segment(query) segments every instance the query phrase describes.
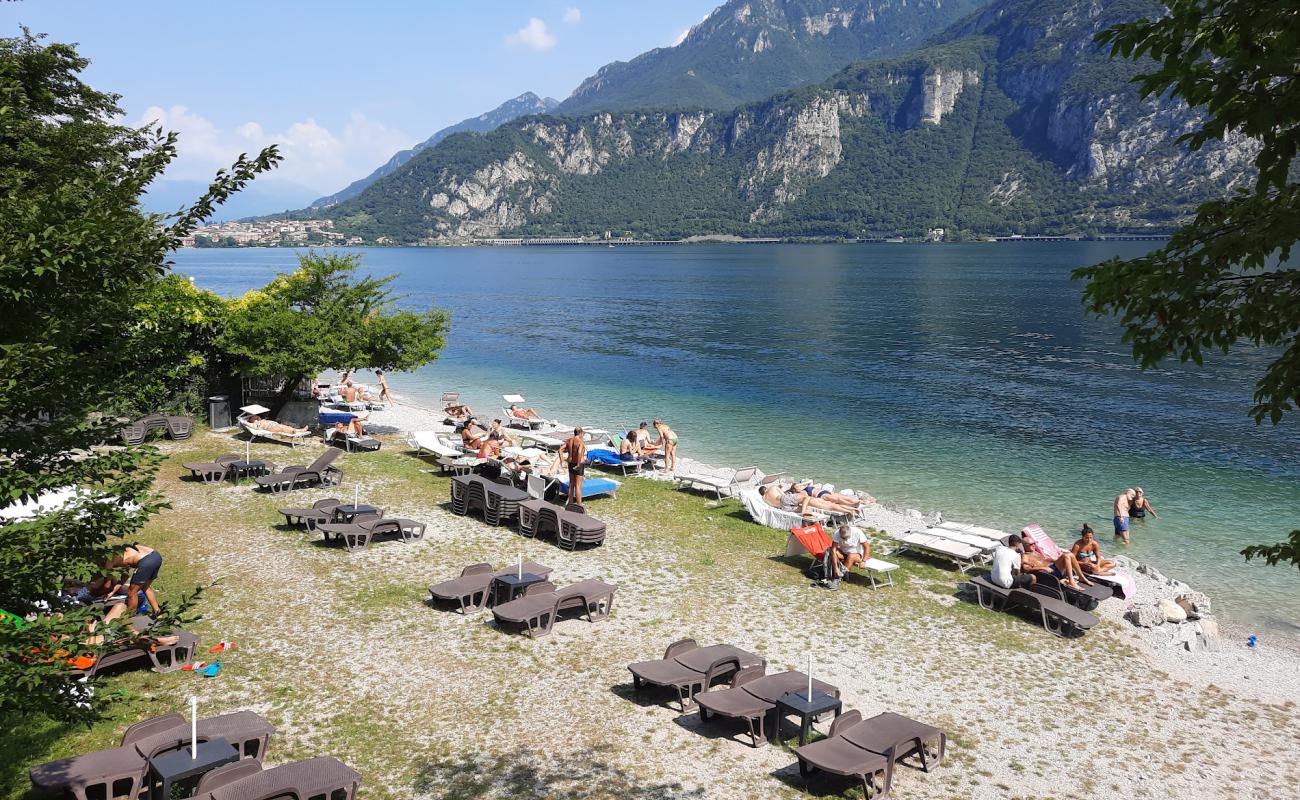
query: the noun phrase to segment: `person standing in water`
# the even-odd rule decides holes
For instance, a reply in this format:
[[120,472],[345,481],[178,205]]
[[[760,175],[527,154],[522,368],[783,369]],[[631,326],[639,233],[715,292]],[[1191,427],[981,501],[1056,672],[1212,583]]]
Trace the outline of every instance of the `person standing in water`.
[[1135,494],[1130,512],[1131,517],[1136,518],[1144,518],[1149,513],[1152,518],[1158,518],[1156,511],[1145,494],[1142,487],[1138,487],[1133,490]]
[[1121,538],[1126,545],[1130,543],[1129,523],[1134,500],[1137,495],[1136,490],[1130,488],[1118,495],[1115,500],[1113,510],[1113,522],[1115,536]]

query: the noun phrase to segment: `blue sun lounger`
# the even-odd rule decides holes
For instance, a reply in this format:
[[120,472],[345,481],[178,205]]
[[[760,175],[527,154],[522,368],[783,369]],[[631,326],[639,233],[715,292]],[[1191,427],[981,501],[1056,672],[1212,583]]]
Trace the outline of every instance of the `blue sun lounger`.
[[[614,498],[621,484],[617,481],[611,479],[598,477],[584,477],[582,484],[582,500],[599,495],[608,494]],[[556,481],[562,494],[567,495],[569,487],[568,478],[558,478]]]
[[625,477],[629,470],[639,472],[644,464],[643,460],[635,456],[625,459],[613,450],[605,449],[588,449],[587,454],[587,463],[591,465],[620,469]]

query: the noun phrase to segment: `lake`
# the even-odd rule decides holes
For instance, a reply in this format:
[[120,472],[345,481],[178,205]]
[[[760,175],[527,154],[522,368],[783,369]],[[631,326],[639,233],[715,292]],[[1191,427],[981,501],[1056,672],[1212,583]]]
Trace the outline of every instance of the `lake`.
[[[1247,351],[1212,359],[1202,368],[1174,364],[1144,372],[1135,365],[1114,321],[1085,317],[1070,270],[1105,258],[1142,254],[1152,243],[1070,243],[786,245],[356,249],[368,273],[397,276],[394,286],[410,307],[440,306],[453,312],[452,332],[441,360],[410,375],[390,376],[396,392],[433,405],[442,389],[459,389],[474,408],[497,410],[501,393],[518,392],[548,417],[625,427],[660,415],[679,432],[682,454],[724,467],[748,465],[859,487],[889,501],[1011,531],[1036,521],[1065,544],[1085,521],[1098,530],[1106,554],[1118,551],[1109,534],[1112,498],[1125,487],[1143,485],[1161,517],[1134,524],[1132,555],[1205,590],[1231,619],[1276,630],[1300,631],[1300,570],[1244,563],[1238,552],[1246,543],[1278,541],[1300,522],[1300,420],[1257,427],[1247,415],[1254,383],[1269,361],[1267,352]],[[288,249],[187,250],[175,254],[176,269],[222,295],[236,295],[294,267],[298,253]]]

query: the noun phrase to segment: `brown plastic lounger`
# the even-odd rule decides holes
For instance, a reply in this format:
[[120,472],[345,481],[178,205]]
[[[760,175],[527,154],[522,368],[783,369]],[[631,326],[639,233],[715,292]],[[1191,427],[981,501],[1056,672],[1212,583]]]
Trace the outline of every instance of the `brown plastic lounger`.
[[493,615],[499,624],[524,628],[532,638],[549,634],[558,615],[562,612],[580,608],[580,615],[593,623],[606,619],[612,609],[616,585],[589,579],[558,589],[548,582],[531,586],[524,596],[493,608]]
[[206,483],[215,484],[223,482],[229,474],[229,464],[241,460],[241,456],[230,454],[216,457],[213,462],[199,463],[183,463],[182,467],[191,471],[192,476]]
[[384,518],[378,513],[355,515],[353,523],[322,523],[316,526],[324,535],[327,542],[331,535],[341,539],[349,552],[366,548],[374,537],[386,535],[394,535],[404,543],[421,540],[427,527],[424,523],[404,518]]
[[296,800],[313,800],[318,797],[333,800],[353,800],[361,781],[359,773],[333,757],[317,757],[247,774],[245,770],[225,772],[211,777],[204,788],[204,792],[195,795],[196,800],[280,800],[287,797]]
[[[192,661],[199,643],[198,636],[176,628],[169,634],[177,637],[177,642],[165,646],[142,638],[130,641],[119,650],[100,656],[91,667],[77,672],[90,677],[110,668],[147,660],[152,671],[162,673],[176,671]],[[147,616],[137,615],[128,624],[138,634],[143,634],[152,622]]]
[[[777,700],[789,693],[806,691],[808,675],[794,670],[765,676],[763,666],[739,669],[732,678],[731,688],[701,693],[695,698],[702,722],[707,722],[711,715],[746,720],[752,747],[756,748],[768,738],[765,721],[768,714],[775,711]],[[814,679],[813,690],[838,698],[841,694],[838,688]],[[778,730],[781,722],[778,718],[773,734]]]
[[289,466],[276,474],[260,476],[255,479],[258,487],[274,492],[286,491],[313,485],[327,486],[341,482],[343,472],[332,463],[338,458],[342,451],[335,448],[328,448],[321,453],[312,464],[305,466]]
[[971,578],[970,583],[975,587],[979,604],[985,609],[1002,611],[1018,606],[1039,614],[1044,628],[1057,636],[1064,637],[1079,635],[1095,626],[1100,621],[1096,616],[1060,599],[1049,587],[1032,586],[1027,589],[1006,589],[993,583],[988,572]]
[[700,692],[706,691],[719,680],[727,678],[742,668],[767,665],[765,659],[747,651],[728,645],[699,646],[695,640],[687,638],[669,645],[662,659],[629,664],[628,669],[633,674],[633,691],[640,691],[643,685],[670,687],[676,691],[683,713],[695,704],[695,696]]
[[[508,575],[514,573],[519,569],[518,565],[513,565],[494,572],[490,564],[483,563],[467,566],[462,571],[460,577],[430,586],[431,602],[438,603],[457,603],[461,612],[465,614],[484,609],[488,604],[491,585],[495,577]],[[552,568],[530,561],[523,563],[523,571],[545,577],[551,574]]]
[[[136,798],[143,787],[150,757],[189,745],[190,727],[188,720],[178,714],[168,714],[131,725],[124,734],[119,747],[72,757],[32,767],[29,772],[33,788],[39,793],[74,797],[78,800],[102,800],[106,798]],[[242,711],[200,720],[197,725],[200,742],[222,737],[234,745],[245,759],[260,759],[275,728],[254,712]]]
[[336,498],[327,498],[314,502],[310,508],[282,508],[277,511],[285,517],[287,525],[305,525],[308,530],[315,530],[317,525],[331,521],[334,516],[334,510],[344,503]]
[[193,429],[193,418],[186,416],[164,416],[166,430],[168,437],[174,440],[182,440],[187,439],[191,436]]
[[940,729],[892,712],[885,712],[865,720],[858,724],[844,730],[844,740],[862,749],[881,754],[892,751],[895,761],[903,762],[910,756],[916,756],[919,761],[918,767],[927,773],[941,765],[946,753],[946,734]]
[[795,748],[799,763],[800,774],[806,779],[818,771],[840,776],[855,778],[861,781],[865,800],[883,800],[891,792],[895,755],[892,748],[886,748],[884,753],[873,752],[854,745],[845,738],[845,732],[863,724],[860,712],[853,710],[844,713],[832,723],[828,738]]

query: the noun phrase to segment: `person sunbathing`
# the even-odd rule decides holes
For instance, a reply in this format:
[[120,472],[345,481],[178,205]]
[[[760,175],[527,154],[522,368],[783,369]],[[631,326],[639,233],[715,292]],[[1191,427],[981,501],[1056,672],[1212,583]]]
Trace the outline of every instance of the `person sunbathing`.
[[1071,550],[1081,570],[1085,573],[1092,575],[1109,576],[1114,574],[1115,561],[1101,558],[1100,549],[1093,530],[1089,525],[1084,524],[1081,531],[1080,539],[1072,545]]
[[334,430],[342,433],[346,436],[363,437],[365,434],[363,423],[364,419],[360,417],[355,417],[346,423],[339,422],[334,424]]
[[484,438],[488,432],[487,430],[478,424],[476,418],[470,417],[462,430],[462,441],[465,447],[472,450],[477,450],[481,449]]
[[490,430],[488,434],[489,439],[493,439],[499,441],[503,446],[507,445],[512,446],[516,444],[515,440],[508,434],[504,427],[502,419],[494,419]]
[[1050,572],[1068,586],[1078,589],[1080,582],[1088,587],[1094,584],[1086,578],[1073,552],[1064,552],[1054,561],[1044,554],[1038,544],[1033,539],[1022,535],[1023,550],[1022,557],[1022,570],[1027,573],[1038,572]]
[[448,418],[458,422],[464,421],[474,414],[469,406],[462,404],[450,404],[443,409]]
[[775,484],[770,484],[760,489],[760,496],[766,504],[773,508],[792,513],[798,513],[804,496],[796,492],[787,491],[783,492],[780,487]]
[[503,443],[501,439],[494,438],[490,435],[482,439],[477,453],[477,458],[488,458],[498,460],[502,457]]
[[863,504],[862,499],[854,495],[835,492],[833,486],[829,484],[816,484],[806,481],[796,485],[799,490],[810,496],[824,500],[856,510]]
[[800,507],[800,514],[806,514],[808,509],[812,508],[851,515],[856,515],[858,508],[856,499],[851,503],[838,500],[830,493],[823,496],[816,496],[806,491],[812,485],[805,483],[801,484],[797,483],[790,486],[789,492],[801,496]]
[[280,423],[274,420],[265,419],[255,414],[246,418],[246,423],[251,427],[272,433],[289,434],[300,434],[309,432],[309,428],[305,427],[298,428]]
[[526,420],[535,420],[544,421],[543,417],[531,407],[525,408],[521,408],[515,404],[511,404],[508,409],[510,414],[517,419]]

